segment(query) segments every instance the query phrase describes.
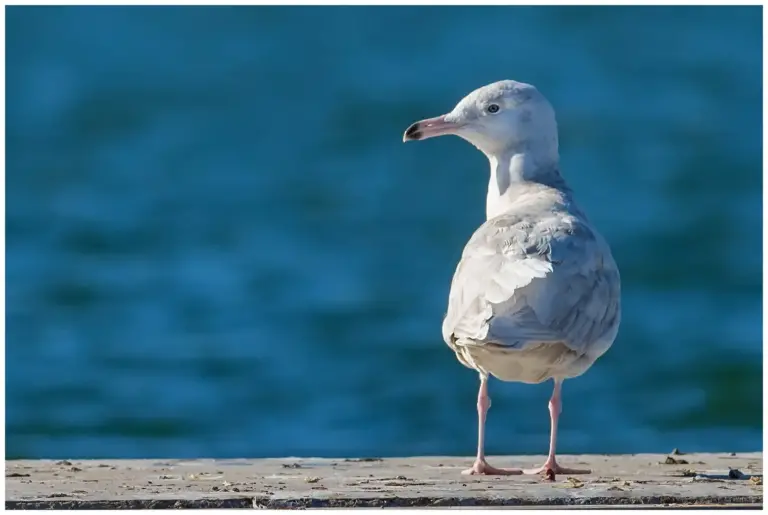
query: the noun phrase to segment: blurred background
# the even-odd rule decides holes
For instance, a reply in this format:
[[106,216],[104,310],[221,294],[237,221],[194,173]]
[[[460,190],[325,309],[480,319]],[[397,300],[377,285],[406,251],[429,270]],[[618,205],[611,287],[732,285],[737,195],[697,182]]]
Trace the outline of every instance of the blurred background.
[[[560,126],[562,169],[583,206],[611,244],[623,278],[623,322],[615,345],[586,375],[565,383],[559,449],[563,453],[601,453],[762,450],[761,279],[762,39],[761,8],[407,7],[10,7],[6,9],[7,45],[6,457],[193,457],[471,455],[475,452],[477,375],[459,363],[440,337],[450,281],[464,244],[483,220],[489,163],[477,150],[455,137],[402,145],[402,131],[416,119],[444,113],[474,88],[506,77],[535,84],[554,103]],[[487,452],[542,454],[548,449],[550,383],[523,385],[493,381]]]

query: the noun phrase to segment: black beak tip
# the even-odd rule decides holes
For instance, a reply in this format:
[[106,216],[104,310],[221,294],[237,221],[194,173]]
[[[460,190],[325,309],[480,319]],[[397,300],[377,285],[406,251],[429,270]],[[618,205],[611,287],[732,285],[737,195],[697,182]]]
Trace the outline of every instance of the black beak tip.
[[409,127],[405,132],[403,137],[403,141],[419,140],[421,138],[422,134],[420,130],[420,126],[418,122],[416,122]]

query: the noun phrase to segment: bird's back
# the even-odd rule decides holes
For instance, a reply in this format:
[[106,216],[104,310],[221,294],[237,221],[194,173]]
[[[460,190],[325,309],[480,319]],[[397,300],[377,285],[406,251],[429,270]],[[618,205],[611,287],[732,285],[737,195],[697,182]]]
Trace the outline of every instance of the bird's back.
[[494,375],[502,379],[535,383],[554,377],[571,377],[581,374],[610,347],[617,333],[620,317],[620,290],[618,270],[606,243],[574,202],[569,191],[535,183],[515,184],[514,201],[504,213],[487,221],[475,232],[466,246],[452,282],[448,310],[443,325],[444,339],[465,365]]

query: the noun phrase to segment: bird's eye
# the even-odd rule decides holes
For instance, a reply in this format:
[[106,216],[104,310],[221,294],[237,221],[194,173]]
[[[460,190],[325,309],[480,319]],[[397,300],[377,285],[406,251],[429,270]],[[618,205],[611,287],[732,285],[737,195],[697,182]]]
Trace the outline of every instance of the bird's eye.
[[490,104],[487,108],[487,112],[493,114],[498,112],[500,108],[499,109],[499,105],[495,104]]

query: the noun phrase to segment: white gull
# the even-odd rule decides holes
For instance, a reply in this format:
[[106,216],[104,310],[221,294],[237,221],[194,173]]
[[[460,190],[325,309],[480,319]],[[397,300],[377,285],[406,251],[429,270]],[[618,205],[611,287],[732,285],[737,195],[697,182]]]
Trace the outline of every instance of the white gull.
[[460,136],[482,151],[491,162],[486,212],[487,219],[471,237],[454,274],[442,331],[444,339],[462,364],[480,373],[478,401],[478,447],[476,460],[466,474],[521,474],[519,469],[499,469],[488,464],[484,452],[485,418],[491,403],[487,388],[489,374],[505,381],[539,383],[552,378],[555,385],[549,403],[551,426],[549,454],[543,466],[525,473],[584,473],[589,471],[561,467],[555,457],[562,381],[581,375],[613,344],[620,322],[620,276],[608,245],[573,199],[572,191],[560,174],[557,126],[553,107],[533,85],[507,80],[484,86],[467,95],[449,114],[416,122],[405,131],[404,141],[425,139],[448,134]]

